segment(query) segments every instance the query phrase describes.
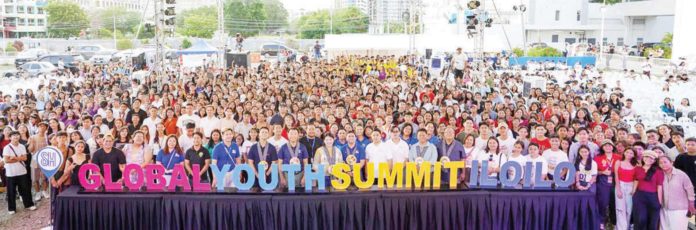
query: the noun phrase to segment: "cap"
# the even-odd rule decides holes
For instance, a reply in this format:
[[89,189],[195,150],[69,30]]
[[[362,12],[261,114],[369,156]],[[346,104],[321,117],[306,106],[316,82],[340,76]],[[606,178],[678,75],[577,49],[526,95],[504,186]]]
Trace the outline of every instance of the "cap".
[[645,152],[644,150],[642,154],[644,158],[645,157],[650,157],[654,159],[658,158],[657,157],[657,153],[651,150],[645,150]]

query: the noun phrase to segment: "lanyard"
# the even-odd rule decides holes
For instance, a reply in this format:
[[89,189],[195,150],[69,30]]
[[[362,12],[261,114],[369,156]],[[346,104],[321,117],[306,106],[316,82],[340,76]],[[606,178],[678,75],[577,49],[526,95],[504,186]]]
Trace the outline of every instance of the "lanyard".
[[423,157],[424,153],[425,152],[426,152],[429,146],[426,145],[425,147],[421,149],[421,146],[416,146],[417,156],[418,157]]
[[315,147],[316,138],[312,138],[312,144],[311,145],[313,150]]
[[351,155],[356,155],[355,151],[358,149],[357,142],[355,147],[354,145],[353,149],[352,147],[351,149],[347,144],[346,147],[348,150],[348,154]]
[[260,157],[260,161],[266,161],[267,156],[268,152],[268,143],[263,147],[262,148],[260,143],[257,143],[257,150]]
[[175,151],[171,151],[170,153],[171,155],[168,161],[168,163],[166,169],[169,169],[170,166],[173,158],[176,153]]
[[291,147],[289,143],[288,146],[288,151],[290,152],[291,156],[291,158],[293,158],[297,157],[297,151],[299,151],[299,144],[294,148]]
[[[333,161],[335,164],[335,150],[334,153],[329,153],[329,151],[327,147],[325,146],[323,146],[324,151],[327,156],[329,162],[327,163],[332,164]],[[333,149],[333,146],[332,147]]]
[[[234,163],[234,159],[231,155],[229,151],[230,151],[227,146],[223,143],[223,146],[225,150],[227,155],[232,162]],[[231,144],[229,148],[233,147],[231,146]]]
[[446,141],[444,141],[442,142],[443,150],[445,150],[445,154],[446,154],[445,156],[449,157],[454,147],[454,141],[448,146],[447,147]]

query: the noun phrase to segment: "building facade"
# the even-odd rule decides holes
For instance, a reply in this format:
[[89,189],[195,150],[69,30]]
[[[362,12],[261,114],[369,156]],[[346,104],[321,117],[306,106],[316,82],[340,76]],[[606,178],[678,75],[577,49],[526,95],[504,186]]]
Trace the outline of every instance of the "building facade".
[[4,38],[38,37],[42,37],[46,36],[47,29],[46,28],[47,17],[46,13],[41,5],[37,5],[36,1],[24,0],[3,0],[0,3],[0,29],[2,32],[0,35]]

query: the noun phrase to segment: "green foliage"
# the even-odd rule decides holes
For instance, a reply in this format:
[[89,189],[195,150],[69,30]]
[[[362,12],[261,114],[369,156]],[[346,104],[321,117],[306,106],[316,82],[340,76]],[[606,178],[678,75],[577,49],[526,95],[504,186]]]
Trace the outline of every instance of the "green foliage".
[[202,38],[212,38],[214,33],[217,29],[217,8],[213,6],[206,6],[188,10],[183,12],[177,17],[176,28],[177,33],[186,36]]
[[117,49],[119,50],[132,49],[134,47],[132,41],[128,39],[120,39],[119,41],[118,39],[116,46],[117,44]]
[[[114,34],[112,33],[115,32],[111,29],[106,28],[102,28],[97,31],[97,37],[99,38],[108,39],[112,39]],[[115,31],[116,35],[116,39],[121,39],[125,38],[124,34],[119,30],[117,30]]]
[[121,34],[135,34],[138,26],[141,20],[139,12],[134,11],[130,11],[123,7],[110,7],[97,12],[97,17],[96,17],[99,22],[100,28],[108,28],[113,31],[114,24],[117,31],[120,31]]
[[81,30],[88,28],[89,22],[86,14],[77,4],[69,2],[63,2],[51,1],[45,8],[47,15],[47,29],[51,37],[60,37],[65,38],[74,36],[78,36]]
[[[657,44],[651,48],[646,48],[644,53],[643,54],[644,57],[649,57],[651,54],[653,57],[660,58],[671,59],[672,57],[672,42],[673,34],[671,33],[666,33],[663,37],[661,41],[661,44]],[[662,55],[658,56],[656,55],[660,53],[662,53]]]
[[281,28],[285,27],[287,23],[288,12],[278,0],[228,0],[224,7],[225,15],[225,30],[232,34],[240,33],[246,37],[257,35],[262,32],[274,32]]
[[524,55],[524,50],[518,47],[514,48],[513,48],[512,52],[516,55],[515,56],[519,57],[523,57]]
[[186,38],[182,41],[181,48],[182,49],[186,49],[191,47],[192,45],[191,41],[187,38]]
[[560,57],[564,55],[558,50],[554,48],[550,47],[536,47],[529,49],[527,52],[527,56],[530,57]]
[[337,10],[333,12],[333,24],[331,15],[328,10],[324,10],[316,11],[301,17],[295,23],[298,33],[299,38],[308,39],[318,39],[323,38],[325,34],[330,33],[333,28],[333,34],[354,33],[362,33],[367,32],[368,28],[369,20],[368,16],[355,7],[346,8]]
[[7,43],[4,49],[6,53],[7,52],[13,52],[17,51],[15,47],[14,47],[12,42],[7,42]]
[[671,33],[666,33],[663,37],[661,41],[664,44],[669,44],[671,45],[673,38],[673,34]]
[[150,44],[150,40],[148,39],[142,39],[141,42],[141,44],[146,45],[146,44]]

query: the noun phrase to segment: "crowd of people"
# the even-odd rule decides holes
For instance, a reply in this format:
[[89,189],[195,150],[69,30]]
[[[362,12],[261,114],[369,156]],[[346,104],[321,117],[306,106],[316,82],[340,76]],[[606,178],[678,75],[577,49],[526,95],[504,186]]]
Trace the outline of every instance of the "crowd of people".
[[[591,66],[567,69],[561,72],[573,81],[559,82],[550,71],[494,70],[492,63],[473,62],[458,48],[447,64],[453,79],[435,77],[417,56],[341,56],[333,59],[275,63],[263,62],[258,66],[223,69],[212,67],[181,71],[167,71],[164,76],[151,75],[140,79],[131,78],[126,64],[112,64],[101,67],[84,64],[66,80],[47,79],[35,88],[20,89],[12,95],[0,95],[0,148],[2,152],[2,180],[7,187],[9,211],[14,214],[17,189],[26,208],[34,209],[34,202],[54,196],[68,186],[79,185],[77,172],[85,163],[110,164],[113,181],[121,180],[124,164],[162,164],[170,175],[174,165],[182,164],[190,175],[192,165],[200,164],[200,180],[214,183],[221,179],[231,188],[231,172],[218,179],[210,171],[210,166],[250,164],[256,177],[268,176],[271,171],[257,172],[257,164],[308,164],[329,166],[343,162],[364,167],[366,163],[465,161],[468,169],[458,175],[444,174],[443,184],[452,176],[468,182],[472,161],[488,161],[488,171],[480,174],[497,176],[506,161],[542,163],[542,178],[548,181],[559,162],[570,161],[578,171],[572,189],[596,194],[601,228],[610,222],[618,229],[658,229],[686,229],[689,214],[695,213],[693,185],[696,181],[696,138],[685,136],[679,127],[667,124],[651,129],[640,123],[629,125],[624,119],[636,116],[631,98],[626,98],[621,88],[606,88],[602,74]],[[46,180],[31,156],[48,145],[60,149],[66,160],[51,180]],[[532,76],[547,79],[546,87],[525,89],[522,82]],[[287,175],[280,175],[281,188],[288,185]],[[304,185],[301,173],[295,176],[297,186]]]

